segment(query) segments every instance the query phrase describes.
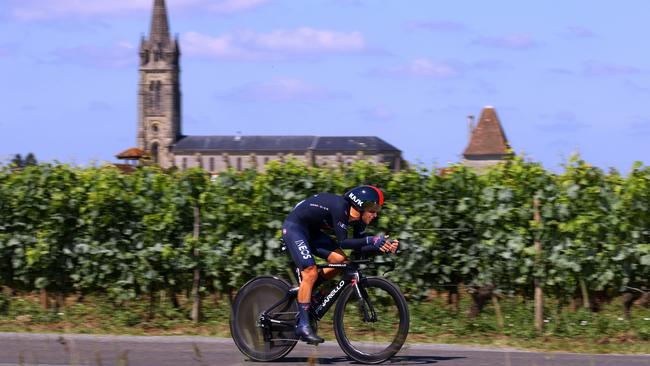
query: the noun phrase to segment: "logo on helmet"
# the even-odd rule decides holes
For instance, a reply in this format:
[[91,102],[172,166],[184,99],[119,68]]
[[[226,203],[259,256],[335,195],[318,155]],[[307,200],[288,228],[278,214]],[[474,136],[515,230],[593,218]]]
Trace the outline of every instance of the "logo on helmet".
[[355,193],[350,193],[349,196],[350,199],[354,202],[360,207],[364,206],[363,205],[363,201],[362,201],[353,194]]

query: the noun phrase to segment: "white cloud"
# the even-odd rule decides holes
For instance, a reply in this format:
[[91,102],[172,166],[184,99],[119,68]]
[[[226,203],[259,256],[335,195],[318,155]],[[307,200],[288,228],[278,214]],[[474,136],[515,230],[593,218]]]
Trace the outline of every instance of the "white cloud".
[[533,39],[531,35],[522,33],[516,33],[498,37],[482,37],[472,42],[475,44],[493,48],[499,48],[517,50],[521,50],[533,48],[539,46],[539,43]]
[[334,53],[359,52],[364,51],[366,46],[363,36],[358,32],[348,32],[348,33],[314,29],[309,27],[303,27],[293,30],[278,30],[266,33],[245,30],[229,33],[214,37],[195,32],[188,32],[183,35],[183,48],[187,54],[219,59],[238,60],[278,60],[289,59],[296,56],[312,56],[317,54]]
[[380,70],[374,71],[373,74],[383,76],[409,77],[422,78],[449,78],[457,76],[461,74],[462,66],[454,62],[435,62],[425,58],[418,58],[405,65],[401,65]]
[[[10,13],[14,18],[26,21],[72,17],[89,17],[101,15],[130,13],[138,11],[151,11],[153,4],[153,0],[10,0]],[[228,14],[250,10],[259,7],[271,0],[174,0],[166,2],[169,8],[186,8],[193,7],[199,9],[204,9],[222,14]]]
[[291,101],[306,102],[335,98],[337,96],[320,87],[298,79],[284,78],[262,83],[251,84],[222,96],[228,99],[233,99],[251,101],[260,101],[283,102]]

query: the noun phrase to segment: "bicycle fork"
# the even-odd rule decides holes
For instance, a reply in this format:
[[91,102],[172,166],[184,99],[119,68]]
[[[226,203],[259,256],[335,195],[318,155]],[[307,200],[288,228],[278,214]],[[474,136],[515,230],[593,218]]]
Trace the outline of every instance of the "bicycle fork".
[[[363,315],[364,322],[377,322],[377,315],[373,305],[369,296],[365,288],[359,285],[359,277],[358,273],[355,273],[355,276],[352,280],[352,286],[355,288],[358,299],[360,313]],[[360,281],[365,283],[365,279]]]

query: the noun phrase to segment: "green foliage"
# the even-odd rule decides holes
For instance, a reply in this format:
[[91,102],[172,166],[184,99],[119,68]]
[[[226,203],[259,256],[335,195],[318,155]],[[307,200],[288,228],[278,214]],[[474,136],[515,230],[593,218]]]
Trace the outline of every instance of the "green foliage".
[[75,240],[80,224],[78,218],[81,207],[85,200],[85,193],[79,182],[77,171],[65,165],[47,165],[28,167],[19,172],[11,173],[4,181],[5,200],[3,210],[6,222],[0,248],[4,255],[3,265],[1,270],[6,284],[21,288],[45,289],[64,293],[72,289],[73,275],[77,265],[77,255],[75,251]]
[[620,179],[616,188],[619,198],[614,207],[617,221],[615,227],[619,240],[619,245],[616,255],[613,259],[619,268],[620,283],[624,286],[642,287],[650,288],[650,167],[643,167],[640,163],[636,163],[632,171],[625,180]]
[[[128,176],[111,167],[84,169],[45,164],[15,170],[5,167],[0,170],[0,285],[22,290],[45,289],[63,294],[72,292],[106,294],[117,304],[162,290],[178,293],[190,291],[193,270],[199,268],[203,276],[202,291],[217,291],[229,294],[255,275],[266,273],[286,276],[292,265],[287,255],[279,251],[283,219],[299,201],[317,192],[342,192],[358,184],[372,184],[383,189],[387,200],[378,221],[369,231],[386,233],[401,240],[402,252],[394,258],[380,257],[379,262],[396,261],[399,269],[389,274],[411,299],[423,299],[431,289],[446,290],[458,285],[477,286],[492,285],[501,293],[530,296],[534,279],[541,279],[546,289],[560,298],[573,297],[582,283],[587,291],[621,291],[628,287],[645,288],[650,277],[650,168],[637,163],[627,178],[615,172],[606,173],[575,157],[568,162],[563,173],[556,175],[520,157],[514,157],[480,175],[460,164],[443,170],[409,169],[394,174],[385,167],[362,160],[345,167],[311,168],[296,160],[269,163],[263,172],[229,170],[212,179],[200,169],[168,173],[154,167],[145,167]],[[541,223],[533,220],[535,198],[540,202]],[[195,209],[199,212],[200,228],[198,239],[194,235]],[[535,253],[534,241],[541,241],[542,253]],[[378,274],[387,268],[380,264]]]
[[583,280],[589,290],[603,290],[609,287],[618,285],[621,280],[619,271],[614,260],[620,247],[620,239],[617,230],[622,218],[614,208],[620,198],[618,194],[621,178],[616,174],[608,176],[601,170],[590,165],[574,155],[566,166],[565,172],[557,177],[559,191],[556,203],[558,212],[555,221],[559,233],[553,242],[553,251],[549,257],[550,264],[555,268],[557,274],[555,279],[551,279],[552,282],[557,282],[567,290],[567,282],[573,280],[574,285]]

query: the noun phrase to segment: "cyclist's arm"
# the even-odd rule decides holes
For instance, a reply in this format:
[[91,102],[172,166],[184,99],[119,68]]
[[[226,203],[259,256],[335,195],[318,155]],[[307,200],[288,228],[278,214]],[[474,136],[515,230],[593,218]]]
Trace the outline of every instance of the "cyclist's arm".
[[[333,214],[334,232],[341,248],[346,249],[359,250],[363,253],[377,252],[380,249],[375,245],[365,236],[352,238],[348,238],[348,221],[347,212],[340,210],[344,214],[334,215]],[[354,230],[356,234],[356,224]],[[339,212],[338,210],[333,212]]]
[[338,241],[341,248],[345,249],[349,249],[358,250],[365,245],[367,245],[367,240],[365,237],[355,238],[348,238],[347,225],[343,224],[340,220],[334,230]]
[[379,247],[371,242],[373,240],[369,240],[369,236],[365,236],[356,238],[347,238],[347,230],[337,225],[336,234],[339,244],[342,249],[346,249],[359,250],[363,253],[373,253],[379,251]]

